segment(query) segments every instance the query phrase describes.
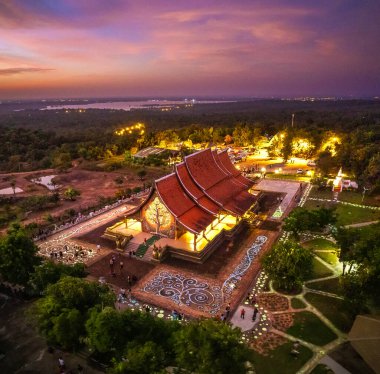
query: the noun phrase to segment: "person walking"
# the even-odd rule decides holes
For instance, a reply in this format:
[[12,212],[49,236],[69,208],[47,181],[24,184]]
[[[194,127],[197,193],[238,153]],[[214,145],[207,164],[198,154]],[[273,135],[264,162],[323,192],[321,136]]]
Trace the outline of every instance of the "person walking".
[[226,313],[225,312],[226,318],[227,319],[228,319],[230,314],[231,309],[230,302],[226,307],[225,309]]
[[112,257],[109,262],[111,276],[112,275],[114,274],[114,261]]
[[257,307],[255,307],[253,313],[252,317],[252,321],[255,321],[256,319],[257,313],[258,315],[258,311]]
[[120,273],[121,275],[123,271],[123,267],[124,265],[122,260],[121,259],[119,265],[120,269]]
[[58,359],[59,368],[62,370],[66,369],[65,368],[65,363],[62,357],[60,356]]
[[246,309],[242,308],[240,314],[240,318],[243,319],[245,318],[245,310]]

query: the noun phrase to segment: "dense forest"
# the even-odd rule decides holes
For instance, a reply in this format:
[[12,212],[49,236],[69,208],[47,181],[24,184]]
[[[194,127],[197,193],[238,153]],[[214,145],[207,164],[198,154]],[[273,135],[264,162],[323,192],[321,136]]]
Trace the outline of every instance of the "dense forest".
[[[187,106],[182,106],[165,111],[158,109],[125,111],[121,110],[40,110],[37,104],[27,104],[19,103],[24,110],[17,110],[15,104],[0,105],[0,170],[6,172],[34,170],[52,167],[68,167],[73,159],[81,158],[89,160],[95,160],[124,154],[128,151],[154,145],[166,146],[170,144],[185,142],[186,146],[196,143],[212,144],[219,143],[232,143],[236,145],[253,146],[264,136],[270,138],[282,130],[286,137],[281,146],[281,155],[286,159],[296,154],[295,147],[290,144],[298,139],[306,139],[311,145],[308,152],[304,157],[319,157],[323,170],[340,164],[360,180],[371,185],[378,183],[380,158],[378,147],[380,143],[380,100],[303,101],[257,100]],[[339,136],[340,141],[335,150],[325,149],[320,153],[321,145],[329,133]],[[143,133],[134,131],[123,136],[116,135],[114,131],[139,122],[145,125]],[[295,114],[294,128],[290,127],[292,114]]]

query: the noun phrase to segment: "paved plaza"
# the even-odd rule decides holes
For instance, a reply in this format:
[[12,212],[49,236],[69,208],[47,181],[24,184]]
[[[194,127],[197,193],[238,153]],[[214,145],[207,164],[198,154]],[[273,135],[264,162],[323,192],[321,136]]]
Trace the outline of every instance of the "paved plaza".
[[285,194],[280,203],[276,211],[271,218],[274,219],[282,219],[286,216],[290,209],[297,199],[301,198],[303,187],[302,183],[297,182],[293,181],[273,180],[269,179],[262,179],[255,187],[256,190],[272,192]]

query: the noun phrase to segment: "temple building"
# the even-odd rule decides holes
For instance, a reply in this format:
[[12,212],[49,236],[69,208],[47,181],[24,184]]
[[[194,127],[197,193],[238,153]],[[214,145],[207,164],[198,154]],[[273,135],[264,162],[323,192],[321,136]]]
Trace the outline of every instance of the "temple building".
[[[184,162],[175,165],[174,172],[155,181],[148,197],[143,204],[128,213],[122,221],[106,230],[105,237],[112,238],[118,236],[119,246],[122,236],[127,241],[144,244],[155,241],[154,248],[163,248],[172,256],[186,259],[197,262],[202,262],[219,246],[227,239],[231,240],[235,234],[242,230],[246,222],[254,217],[258,199],[258,195],[250,192],[253,182],[242,175],[239,170],[234,167],[226,151],[219,152],[209,148],[185,157]],[[153,257],[158,257],[155,252]]]

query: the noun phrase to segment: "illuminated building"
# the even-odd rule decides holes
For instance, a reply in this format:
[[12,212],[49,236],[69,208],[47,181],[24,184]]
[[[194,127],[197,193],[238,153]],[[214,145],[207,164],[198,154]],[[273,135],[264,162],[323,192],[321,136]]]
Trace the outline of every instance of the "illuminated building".
[[213,151],[209,148],[185,157],[184,162],[176,165],[174,172],[155,181],[154,186],[145,202],[127,215],[123,221],[106,230],[109,238],[112,233],[120,235],[136,235],[140,232],[155,235],[159,235],[160,239],[156,244],[167,248],[171,256],[178,257],[197,262],[203,261],[219,246],[226,240],[230,240],[243,229],[245,224],[255,216],[254,212],[258,201],[258,196],[250,193],[253,182],[242,175],[239,170],[234,167],[226,151],[219,152]]

